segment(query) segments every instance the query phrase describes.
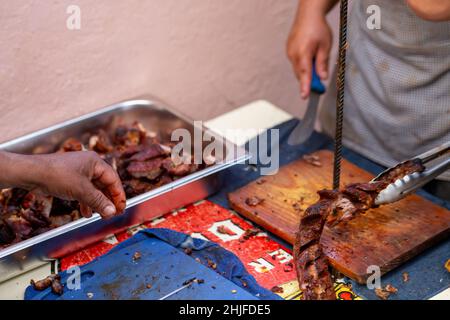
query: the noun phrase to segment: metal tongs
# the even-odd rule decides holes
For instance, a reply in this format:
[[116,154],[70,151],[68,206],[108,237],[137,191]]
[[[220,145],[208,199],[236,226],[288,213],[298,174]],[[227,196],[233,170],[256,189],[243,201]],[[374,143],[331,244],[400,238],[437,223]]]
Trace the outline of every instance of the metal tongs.
[[[425,167],[425,170],[421,172],[416,172],[405,176],[388,185],[386,188],[381,191],[375,201],[376,206],[395,202],[414,192],[443,173],[450,168],[450,141],[442,145],[403,163],[410,161],[420,161]],[[380,177],[394,168],[389,168],[371,181],[376,182]],[[431,167],[425,166],[425,164],[433,161],[433,162]],[[436,160],[439,158],[445,158],[437,163],[433,160]]]

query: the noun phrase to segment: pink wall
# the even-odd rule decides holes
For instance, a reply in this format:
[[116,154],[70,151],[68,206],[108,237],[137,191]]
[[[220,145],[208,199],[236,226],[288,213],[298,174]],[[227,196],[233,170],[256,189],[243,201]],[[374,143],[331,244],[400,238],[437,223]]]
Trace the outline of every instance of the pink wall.
[[[297,84],[284,53],[286,38],[298,0],[128,0],[124,1],[102,0],[56,0],[50,1],[16,0],[0,2],[0,20],[2,24],[0,31],[0,111],[0,142],[88,112],[111,103],[148,92],[160,97],[194,119],[208,119],[256,99],[267,99],[295,114],[301,114]],[[81,7],[81,30],[71,31],[66,28],[66,7],[75,3]]]

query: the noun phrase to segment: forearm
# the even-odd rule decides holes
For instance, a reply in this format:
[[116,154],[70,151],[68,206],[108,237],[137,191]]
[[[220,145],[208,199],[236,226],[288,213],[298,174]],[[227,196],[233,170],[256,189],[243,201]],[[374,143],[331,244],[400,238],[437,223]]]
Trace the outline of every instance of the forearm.
[[11,153],[0,151],[0,188],[20,187],[26,189],[31,189],[35,187],[34,171],[36,170],[36,163],[33,158],[33,156],[29,156]]
[[450,20],[450,0],[407,0],[407,3],[412,10],[413,10],[416,15],[426,20],[433,21],[446,21]]
[[296,23],[301,20],[305,16],[315,16],[313,15],[322,16],[326,16],[339,1],[340,0],[299,0],[299,3],[296,16]]

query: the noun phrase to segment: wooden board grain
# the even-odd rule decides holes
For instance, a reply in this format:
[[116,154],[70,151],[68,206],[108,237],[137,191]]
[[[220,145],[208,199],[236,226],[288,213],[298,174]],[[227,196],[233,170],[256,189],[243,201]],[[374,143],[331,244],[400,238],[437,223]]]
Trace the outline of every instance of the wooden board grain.
[[[391,270],[450,235],[450,211],[416,195],[413,195],[395,203],[371,210],[349,222],[341,224],[331,229],[325,228],[321,242],[332,266],[344,274],[361,283],[365,283],[368,276],[367,268],[374,265],[380,267],[382,274]],[[282,168],[276,175],[264,177],[234,192],[229,194],[230,205],[236,211],[292,244],[295,238],[300,217],[305,209],[318,200],[317,190],[329,188],[332,181],[333,154],[329,151],[324,150],[314,153],[321,159],[322,167],[316,167],[303,160],[296,161]],[[341,184],[370,181],[373,177],[367,172],[343,159]],[[255,196],[264,200],[254,207],[247,204],[245,200]]]

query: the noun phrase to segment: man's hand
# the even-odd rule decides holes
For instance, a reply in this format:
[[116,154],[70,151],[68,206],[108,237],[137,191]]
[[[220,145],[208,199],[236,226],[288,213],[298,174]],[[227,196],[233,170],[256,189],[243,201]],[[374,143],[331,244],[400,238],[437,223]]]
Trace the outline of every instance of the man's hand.
[[316,60],[316,72],[322,80],[327,80],[329,72],[329,59],[332,43],[332,32],[326,20],[326,15],[338,0],[301,0],[299,4],[297,15],[289,36],[287,47],[287,54],[293,66],[294,71],[300,83],[300,91],[302,99],[309,98],[312,73],[313,60]]
[[50,195],[67,200],[76,200],[80,202],[81,214],[86,217],[90,217],[93,211],[97,212],[104,218],[109,218],[120,213],[125,209],[126,197],[119,177],[115,170],[105,162],[94,152],[70,152],[45,155],[34,155],[28,156],[4,153],[0,153],[0,167],[8,173],[1,178],[0,185],[12,187],[20,187]]

